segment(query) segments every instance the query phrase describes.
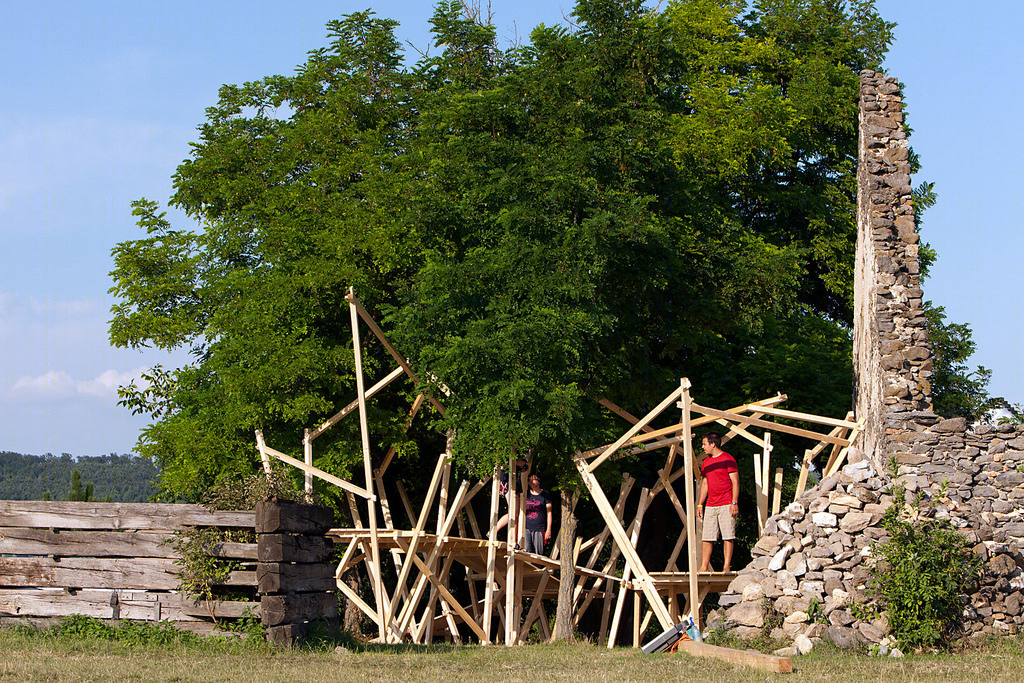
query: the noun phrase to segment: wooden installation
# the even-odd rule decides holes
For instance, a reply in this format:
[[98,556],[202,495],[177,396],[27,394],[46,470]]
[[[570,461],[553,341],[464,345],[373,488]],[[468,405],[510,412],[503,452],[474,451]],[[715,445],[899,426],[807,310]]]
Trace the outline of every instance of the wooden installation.
[[[385,479],[397,449],[390,447],[375,468],[366,402],[402,375],[418,386],[420,378],[350,290],[348,298],[351,313],[357,397],[324,423],[303,433],[301,460],[269,447],[259,431],[255,441],[265,468],[273,458],[304,471],[309,491],[315,478],[344,490],[354,526],[328,532],[345,550],[334,574],[338,589],[374,624],[380,642],[426,643],[438,638],[521,645],[534,627],[540,638],[550,638],[549,621],[561,581],[570,582],[573,624],[578,625],[588,610],[600,615],[600,641],[611,647],[619,642],[622,625],[630,623],[633,646],[639,646],[648,627],[670,628],[688,614],[699,624],[702,604],[709,593],[725,591],[735,572],[696,572],[701,563],[700,522],[694,514],[698,467],[693,430],[710,424],[724,427],[723,443],[738,436],[756,446],[753,462],[759,528],[781,508],[784,468],[770,468],[774,433],[810,439],[799,476],[797,495],[803,492],[814,459],[831,446],[825,473],[835,472],[841,464],[859,427],[849,414],[842,420],[781,409],[784,394],[724,410],[699,405],[691,396],[691,384],[686,378],[651,411],[639,419],[604,397],[597,402],[631,425],[612,443],[575,454],[573,460],[586,493],[605,526],[593,537],[576,539],[572,557],[573,575],[563,577],[557,552],[550,557],[520,550],[522,516],[516,513],[525,504],[527,472],[517,472],[515,454],[511,454],[507,469],[509,522],[500,539],[496,529],[502,495],[497,474],[476,483],[452,481],[451,433],[445,451],[438,454],[421,506],[415,510],[400,481],[394,481],[408,526],[402,529],[386,496]],[[363,460],[363,480],[356,484],[325,472],[313,465],[313,442],[348,414],[357,412]],[[663,492],[682,529],[662,545],[672,550],[665,567],[647,567],[638,546],[647,512]],[[663,456],[645,467],[658,477],[639,491],[639,501],[634,504],[636,481],[624,474],[613,503],[601,485],[598,468],[626,457],[646,461],[664,449]],[[365,325],[398,366],[369,389],[364,384],[360,325]],[[404,422],[407,430],[423,404],[429,404],[443,416],[443,403],[426,392],[419,392]],[[360,566],[371,587],[361,594],[349,587],[342,576]],[[679,420],[665,426],[670,407],[679,409]],[[482,524],[477,515],[480,508],[488,510]],[[824,433],[799,424],[830,429]]]

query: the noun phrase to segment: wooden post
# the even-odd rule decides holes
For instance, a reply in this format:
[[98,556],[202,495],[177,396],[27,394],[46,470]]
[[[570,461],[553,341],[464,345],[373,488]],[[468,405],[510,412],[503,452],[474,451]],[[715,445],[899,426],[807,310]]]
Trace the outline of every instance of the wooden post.
[[[618,598],[616,605],[607,643],[609,649],[614,647],[618,632],[622,612],[627,595],[631,592],[627,585],[630,578],[631,568],[627,565],[624,570]],[[633,523],[630,538],[631,546],[635,548],[639,535],[645,513],[650,500],[650,491],[646,488],[642,488],[636,516]]]
[[[694,485],[693,448],[690,420],[691,410],[690,383],[687,378],[682,378],[680,382],[681,386],[683,438],[684,453],[686,509],[689,511],[696,510],[696,501]],[[695,598],[697,594],[698,579],[697,574],[699,568],[697,551],[698,539],[695,522],[695,515],[689,514],[687,518],[687,529],[689,596]],[[691,616],[695,624],[700,627],[700,611],[697,599],[691,599]],[[671,625],[662,625],[666,628]]]
[[506,621],[505,632],[505,646],[511,646],[515,645],[518,626],[516,615],[515,602],[518,597],[515,593],[516,579],[516,565],[517,561],[515,547],[518,543],[518,483],[517,458],[514,456],[509,459],[508,482],[508,500],[507,549],[505,608]]
[[[304,461],[306,465],[312,468],[313,462],[312,443],[310,437],[310,430],[306,428],[303,435],[303,445]],[[304,471],[304,490],[307,495],[312,496],[313,492],[313,476],[310,470]]]
[[491,625],[495,603],[496,592],[498,588],[495,579],[495,570],[497,545],[496,528],[498,519],[500,478],[496,471],[492,478],[490,505],[487,557],[487,572],[485,582],[483,626],[486,644],[492,643]]
[[264,472],[268,479],[271,477],[272,473],[269,457],[266,451],[266,447],[263,435],[261,430],[255,430],[255,435],[256,437],[258,450],[260,454]]
[[[379,622],[379,635],[382,641],[386,639],[386,632],[384,616],[384,589],[380,574],[380,547],[376,522],[376,499],[373,495],[374,484],[371,457],[363,371],[361,346],[358,325],[359,317],[355,304],[350,300],[350,314],[351,318],[356,385],[360,423],[360,434],[362,446],[366,490],[371,494],[367,500],[368,510],[368,526],[370,531],[371,561],[377,569],[376,575],[372,577],[374,593]],[[350,288],[351,298],[355,299],[354,290]]]
[[778,514],[780,510],[783,479],[783,468],[777,468],[775,474],[775,478],[773,495],[772,512],[773,516]]

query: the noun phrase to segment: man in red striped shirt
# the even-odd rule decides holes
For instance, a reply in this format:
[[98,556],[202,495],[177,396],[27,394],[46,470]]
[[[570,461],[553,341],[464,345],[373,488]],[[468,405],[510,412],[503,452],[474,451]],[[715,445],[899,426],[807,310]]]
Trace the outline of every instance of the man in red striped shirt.
[[739,481],[736,461],[732,456],[721,449],[721,435],[711,432],[702,437],[702,449],[706,456],[701,465],[702,480],[698,497],[697,516],[704,521],[702,537],[702,565],[699,571],[706,572],[710,570],[710,558],[714,542],[721,536],[723,543],[724,564],[723,572],[730,571],[735,539],[735,519],[738,514]]

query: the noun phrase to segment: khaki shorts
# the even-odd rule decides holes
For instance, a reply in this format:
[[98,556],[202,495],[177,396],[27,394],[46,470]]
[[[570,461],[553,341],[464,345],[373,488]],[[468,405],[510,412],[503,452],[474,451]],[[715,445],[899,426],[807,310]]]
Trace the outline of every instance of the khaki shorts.
[[735,540],[735,518],[730,512],[731,505],[722,505],[724,506],[709,507],[705,509],[703,519],[702,541],[718,541],[720,531],[722,540]]

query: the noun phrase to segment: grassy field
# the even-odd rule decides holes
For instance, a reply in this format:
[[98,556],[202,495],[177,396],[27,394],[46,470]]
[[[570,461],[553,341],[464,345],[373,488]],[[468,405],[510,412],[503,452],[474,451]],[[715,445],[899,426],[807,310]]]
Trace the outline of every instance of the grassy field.
[[511,649],[500,647],[378,647],[354,648],[348,653],[337,653],[331,648],[286,651],[238,640],[227,642],[129,643],[91,638],[55,637],[0,629],[0,681],[273,681],[310,683],[337,680],[438,681],[517,680],[534,675],[554,681],[637,681],[688,680],[734,682],[776,680],[795,681],[867,681],[1024,680],[1024,641],[1008,639],[974,650],[952,654],[908,656],[900,660],[873,658],[827,648],[794,660],[795,673],[788,675],[771,674],[684,655],[646,655],[631,649],[608,650],[588,645],[537,645]]

